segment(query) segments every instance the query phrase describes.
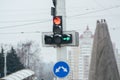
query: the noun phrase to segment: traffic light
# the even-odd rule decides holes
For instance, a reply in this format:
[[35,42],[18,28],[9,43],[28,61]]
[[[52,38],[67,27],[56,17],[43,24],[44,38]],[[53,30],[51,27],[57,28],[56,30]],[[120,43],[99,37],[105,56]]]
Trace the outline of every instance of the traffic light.
[[45,35],[44,40],[45,40],[45,44],[57,44],[58,45],[63,44],[67,44],[72,43],[72,34],[63,34],[61,35]]
[[63,34],[62,37],[62,44],[67,44],[72,43],[72,34]]
[[72,34],[64,34],[60,35],[54,35],[53,38],[54,42],[53,40],[54,44],[60,45],[61,44],[67,44],[72,43]]
[[54,43],[53,40],[53,36],[51,35],[45,35],[44,40],[45,40],[45,44],[53,44]]
[[54,7],[56,7],[56,0],[52,0]]
[[51,32],[43,32],[42,35],[42,42],[44,47],[50,47],[55,46],[53,47],[60,46],[58,47],[62,46],[60,47],[65,46],[78,46],[79,44],[79,36],[78,32],[72,31],[65,31],[64,34],[61,35],[57,34],[55,35]]
[[56,6],[57,0],[52,0],[54,7],[51,7],[51,15],[54,16],[56,15]]
[[62,35],[57,34],[53,36],[54,44],[60,45],[61,43],[62,45]]
[[54,16],[53,19],[53,31],[54,35],[57,34],[62,34],[63,33],[62,22],[62,16]]

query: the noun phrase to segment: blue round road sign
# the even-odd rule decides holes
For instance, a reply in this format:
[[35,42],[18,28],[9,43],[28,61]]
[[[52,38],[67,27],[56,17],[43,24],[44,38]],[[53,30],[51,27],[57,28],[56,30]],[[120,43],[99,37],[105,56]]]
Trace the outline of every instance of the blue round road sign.
[[60,61],[58,62],[54,65],[53,71],[56,76],[60,78],[66,77],[68,75],[70,68],[69,70],[69,66],[66,62]]

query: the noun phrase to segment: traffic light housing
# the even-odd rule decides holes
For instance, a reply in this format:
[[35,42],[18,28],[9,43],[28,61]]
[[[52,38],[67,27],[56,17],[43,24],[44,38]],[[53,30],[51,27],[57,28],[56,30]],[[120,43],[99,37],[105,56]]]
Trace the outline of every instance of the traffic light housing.
[[58,45],[63,44],[67,44],[72,43],[72,34],[66,34],[58,35],[60,34],[56,35],[45,35],[44,40],[46,45],[47,44],[54,44]]
[[55,44],[59,46],[60,46],[61,43],[62,45],[62,35],[57,34],[53,36],[54,45]]
[[56,0],[52,0],[54,7],[56,7],[56,2],[57,4]]
[[63,33],[62,22],[62,16],[54,16],[53,19],[53,31],[54,35],[57,34],[62,34]]
[[56,15],[56,8],[57,0],[52,0],[53,4],[54,7],[51,7],[51,15],[54,16]]
[[51,35],[45,35],[44,40],[45,40],[45,44],[53,44],[54,43],[53,40],[53,36]]
[[58,35],[60,34],[55,35],[51,32],[43,32],[42,35],[42,42],[44,47],[56,47],[60,46],[58,47],[62,46],[60,47],[65,46],[78,46],[79,44],[79,33],[74,31],[63,31],[65,32],[61,35]]

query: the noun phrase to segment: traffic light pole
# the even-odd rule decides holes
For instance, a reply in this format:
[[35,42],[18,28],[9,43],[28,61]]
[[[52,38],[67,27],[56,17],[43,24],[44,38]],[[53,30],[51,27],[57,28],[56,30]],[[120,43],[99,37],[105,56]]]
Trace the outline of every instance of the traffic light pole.
[[[56,0],[56,5],[57,3],[56,8],[56,16],[62,16],[63,17],[62,19],[63,23],[62,21],[63,28],[63,32],[66,31],[66,13],[65,4],[65,0]],[[57,47],[57,61],[63,61],[67,62],[67,50],[66,46],[64,47]],[[57,78],[57,80],[67,80],[69,79],[65,78],[60,79],[62,78]]]

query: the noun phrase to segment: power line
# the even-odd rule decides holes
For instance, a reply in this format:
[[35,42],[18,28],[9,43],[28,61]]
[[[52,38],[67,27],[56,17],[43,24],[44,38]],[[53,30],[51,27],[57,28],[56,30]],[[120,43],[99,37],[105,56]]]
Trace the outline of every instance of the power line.
[[28,34],[37,33],[41,33],[41,31],[35,31],[31,32],[13,32],[1,33],[0,34],[1,36],[2,34],[6,35],[11,34],[9,35],[14,34]]
[[41,21],[29,23],[21,24],[17,25],[7,26],[0,27],[0,29],[4,29],[17,27],[21,27],[22,26],[35,24],[48,22],[51,21],[50,19],[48,20]]
[[17,11],[23,11],[27,12],[28,11],[39,11],[40,12],[44,10],[45,11],[49,9],[47,8],[40,8],[42,9],[38,8],[39,9],[36,8],[34,9],[0,9],[0,11],[3,11],[8,12],[6,11],[15,12],[13,11],[17,12],[15,11],[19,12]]
[[112,9],[117,8],[119,8],[120,6],[120,5],[115,6],[111,7],[98,10],[88,12],[84,13],[71,16],[66,17],[68,18],[79,17],[80,16],[89,14],[94,13],[100,12]]
[[15,22],[13,23],[18,22],[30,22],[41,21],[38,19],[34,20],[20,20],[8,21],[0,21],[0,23],[10,23]]
[[104,8],[104,6],[99,3],[99,2],[95,0],[91,0],[99,6],[99,7]]
[[[116,8],[119,8],[120,6],[120,5],[116,5],[118,6],[108,7],[110,8],[105,8],[101,10],[90,11],[90,12],[80,14],[71,16],[66,17],[68,18],[79,17],[80,16],[89,14],[99,12],[108,10]],[[47,20],[41,21],[36,22],[28,23],[18,25],[6,26],[0,27],[0,29],[12,28],[17,27],[28,25],[36,24],[41,23],[43,23],[51,21],[51,19]]]
[[[10,34],[8,35],[20,34],[31,34],[38,33],[38,34],[42,32],[43,31],[36,31],[26,32],[20,31],[22,32],[10,32],[4,33],[0,33],[0,35],[7,35]],[[116,30],[120,29],[120,27],[115,27],[117,28],[113,27],[114,28],[110,27],[111,30]],[[79,29],[75,29],[73,30],[77,30],[77,31],[82,29],[77,28]]]

